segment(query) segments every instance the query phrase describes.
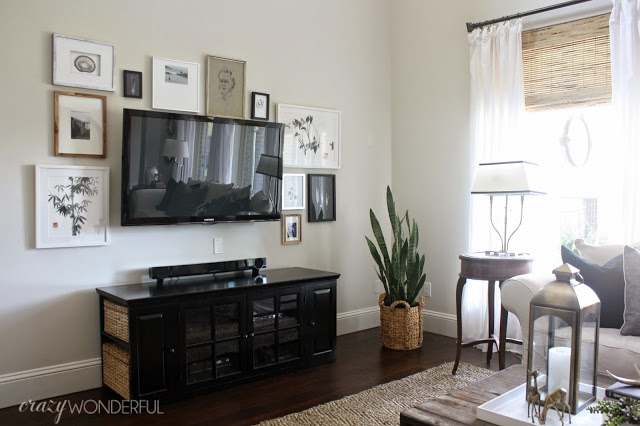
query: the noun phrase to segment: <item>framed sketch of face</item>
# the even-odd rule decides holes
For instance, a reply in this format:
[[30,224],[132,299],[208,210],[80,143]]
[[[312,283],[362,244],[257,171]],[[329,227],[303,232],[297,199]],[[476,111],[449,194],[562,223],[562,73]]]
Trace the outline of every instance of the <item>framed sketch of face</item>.
[[208,55],[207,64],[206,114],[210,116],[214,116],[234,118],[244,118],[245,87],[246,69],[246,61],[242,61],[217,57]]

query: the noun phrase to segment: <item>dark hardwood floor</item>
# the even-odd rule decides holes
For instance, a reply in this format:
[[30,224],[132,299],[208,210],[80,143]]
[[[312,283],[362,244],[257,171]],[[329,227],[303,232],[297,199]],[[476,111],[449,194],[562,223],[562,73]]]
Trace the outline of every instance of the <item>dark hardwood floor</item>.
[[[421,349],[407,352],[393,351],[381,347],[378,328],[338,337],[338,353],[336,362],[306,369],[166,404],[160,404],[159,409],[163,414],[116,415],[102,414],[71,414],[68,409],[64,410],[58,424],[63,425],[132,425],[141,423],[148,425],[250,425],[268,419],[298,411],[368,389],[373,386],[410,375],[455,359],[455,339],[425,332],[424,344]],[[56,414],[48,412],[42,413],[20,412],[18,406],[0,410],[0,425],[53,425]],[[57,404],[69,400],[73,405],[85,401],[107,401],[121,399],[109,389],[101,388],[53,398]],[[494,370],[498,370],[498,357],[495,353],[490,365],[486,365],[485,354],[473,348],[463,349],[461,361]],[[507,366],[519,363],[519,358],[507,352]],[[90,411],[95,407],[89,403]]]

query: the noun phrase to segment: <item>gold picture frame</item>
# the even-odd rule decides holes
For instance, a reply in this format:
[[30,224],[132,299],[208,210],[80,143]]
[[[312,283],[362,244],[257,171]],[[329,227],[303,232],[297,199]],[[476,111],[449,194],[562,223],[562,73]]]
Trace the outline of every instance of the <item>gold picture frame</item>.
[[106,158],[107,154],[107,113],[106,96],[70,92],[54,91],[54,155],[65,157]]
[[246,74],[246,61],[243,61],[212,56],[207,56],[207,63],[206,96],[206,115],[231,118],[244,118],[245,102]]
[[302,239],[302,214],[282,214],[282,244],[290,244],[301,243]]

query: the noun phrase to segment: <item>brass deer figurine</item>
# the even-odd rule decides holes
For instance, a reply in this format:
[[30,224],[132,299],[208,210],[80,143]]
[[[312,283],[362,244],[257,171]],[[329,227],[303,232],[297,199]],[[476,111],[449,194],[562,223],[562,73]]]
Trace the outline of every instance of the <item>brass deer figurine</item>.
[[537,378],[539,374],[539,370],[535,370],[529,374],[533,379],[533,386],[529,386],[531,385],[530,378],[527,388],[527,393],[526,397],[528,405],[527,408],[527,416],[528,418],[531,411],[531,420],[534,424],[534,415],[538,417],[540,416],[540,394],[538,388],[537,382]]
[[549,408],[554,408],[556,411],[563,426],[564,426],[564,418],[565,408],[569,414],[569,422],[571,425],[571,409],[568,403],[566,402],[567,392],[564,388],[558,388],[546,396],[544,407],[541,414],[538,416],[539,422],[543,426],[546,422],[546,418]]

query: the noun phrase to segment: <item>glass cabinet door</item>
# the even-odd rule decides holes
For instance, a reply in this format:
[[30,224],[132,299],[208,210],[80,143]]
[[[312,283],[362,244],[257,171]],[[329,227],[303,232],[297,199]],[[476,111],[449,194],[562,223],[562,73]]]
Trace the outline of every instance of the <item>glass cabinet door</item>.
[[259,368],[271,365],[276,364],[276,340],[275,336],[276,324],[276,296],[272,296],[264,298],[253,299],[252,304],[253,311],[252,315],[253,335],[252,350],[253,364],[254,368]]

